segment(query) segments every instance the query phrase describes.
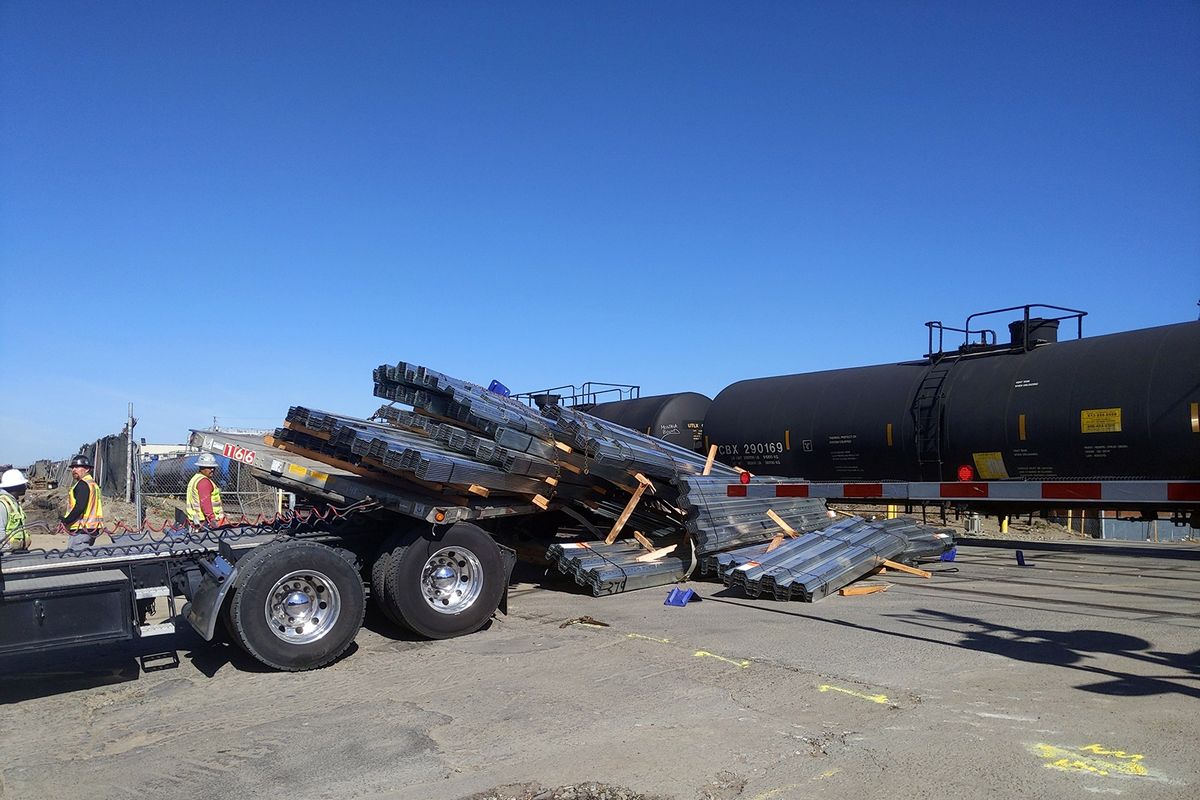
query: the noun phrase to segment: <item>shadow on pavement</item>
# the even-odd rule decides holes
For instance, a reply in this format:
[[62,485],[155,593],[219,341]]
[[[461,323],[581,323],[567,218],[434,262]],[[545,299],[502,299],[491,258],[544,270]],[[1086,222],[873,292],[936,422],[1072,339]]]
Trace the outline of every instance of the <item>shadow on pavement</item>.
[[[757,605],[751,600],[737,600],[727,588],[705,599],[755,611],[787,615],[845,628],[909,640],[994,654],[1021,661],[1061,667],[1108,679],[1074,687],[1083,691],[1115,696],[1144,696],[1175,693],[1200,700],[1200,686],[1191,686],[1181,681],[1200,680],[1200,651],[1178,653],[1150,650],[1152,643],[1139,637],[1105,631],[1083,629],[1072,631],[1026,630],[995,624],[981,618],[947,613],[930,609],[916,609],[912,613],[887,615],[888,619],[945,632],[961,637],[955,642],[791,610]],[[1117,656],[1186,674],[1150,676],[1106,668],[1085,662],[1095,655]]]

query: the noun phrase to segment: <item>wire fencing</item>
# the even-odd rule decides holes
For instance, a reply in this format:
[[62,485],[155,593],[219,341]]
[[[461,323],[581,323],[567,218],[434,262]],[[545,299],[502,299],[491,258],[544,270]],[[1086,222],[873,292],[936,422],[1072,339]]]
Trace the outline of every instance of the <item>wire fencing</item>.
[[[279,491],[266,486],[254,478],[251,468],[241,463],[216,454],[217,467],[212,477],[221,492],[223,510],[227,517],[240,516],[251,518],[276,515],[281,509],[282,495]],[[164,498],[176,501],[181,515],[186,501],[187,487],[192,477],[198,472],[197,461],[200,454],[197,449],[188,448],[180,452],[172,454],[143,455],[140,460],[140,495],[144,500],[150,498]]]

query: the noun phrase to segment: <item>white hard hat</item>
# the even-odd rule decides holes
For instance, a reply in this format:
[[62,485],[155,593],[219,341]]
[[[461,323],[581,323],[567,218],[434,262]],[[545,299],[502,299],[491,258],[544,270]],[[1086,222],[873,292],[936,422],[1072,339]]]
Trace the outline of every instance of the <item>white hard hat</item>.
[[201,453],[197,460],[197,468],[216,468],[218,465],[217,461],[214,455],[210,453]]
[[5,489],[18,487],[26,485],[27,481],[24,475],[18,469],[7,469],[0,477],[0,489]]

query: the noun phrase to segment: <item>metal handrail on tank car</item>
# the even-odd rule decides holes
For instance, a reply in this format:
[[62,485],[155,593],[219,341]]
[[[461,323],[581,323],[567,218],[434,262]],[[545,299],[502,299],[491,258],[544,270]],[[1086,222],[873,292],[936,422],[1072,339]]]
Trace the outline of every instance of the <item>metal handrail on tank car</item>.
[[[601,395],[617,393],[617,401],[640,398],[640,385],[588,381],[580,386],[572,384],[564,385],[536,391],[516,393],[512,397],[536,406],[538,398],[557,397],[556,401],[568,406],[593,405],[597,404]],[[569,395],[563,390],[571,390]]]
[[1075,318],[1077,322],[1077,339],[1082,339],[1082,320],[1089,312],[1076,309],[1045,304],[1028,304],[1021,306],[1017,306],[975,313],[968,316],[965,325],[968,330],[974,318],[1019,310],[1023,311],[1022,349],[1026,351],[1030,350],[1028,333],[1031,309],[1046,309],[1056,311],[1069,312],[1061,316],[1055,317],[1042,317],[1046,321],[1061,321]]
[[[944,335],[945,331],[964,333],[964,347],[970,345],[970,336],[974,334],[980,334],[980,346],[987,347],[996,345],[997,335],[995,331],[990,329],[982,329],[974,331],[946,326],[940,321],[929,321],[924,324],[928,330],[928,345],[925,357],[933,362],[938,360],[934,357],[944,355]],[[938,332],[938,351],[933,351],[933,333],[936,328]],[[991,343],[988,342],[988,333],[991,337]]]

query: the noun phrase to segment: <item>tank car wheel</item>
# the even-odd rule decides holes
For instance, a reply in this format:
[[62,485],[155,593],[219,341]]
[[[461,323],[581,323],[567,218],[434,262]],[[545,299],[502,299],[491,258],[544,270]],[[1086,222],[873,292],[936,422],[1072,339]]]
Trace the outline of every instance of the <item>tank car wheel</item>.
[[385,599],[394,618],[405,627],[428,638],[443,639],[472,633],[482,627],[497,609],[505,590],[506,575],[500,548],[485,531],[472,524],[458,522],[440,535],[432,531],[414,531],[392,550],[385,576]]
[[351,645],[361,625],[365,608],[365,594],[359,573],[336,550],[314,542],[293,541],[265,547],[238,562],[237,586],[228,607],[230,628],[240,646],[262,663],[281,670],[298,671],[317,668],[332,662]]

